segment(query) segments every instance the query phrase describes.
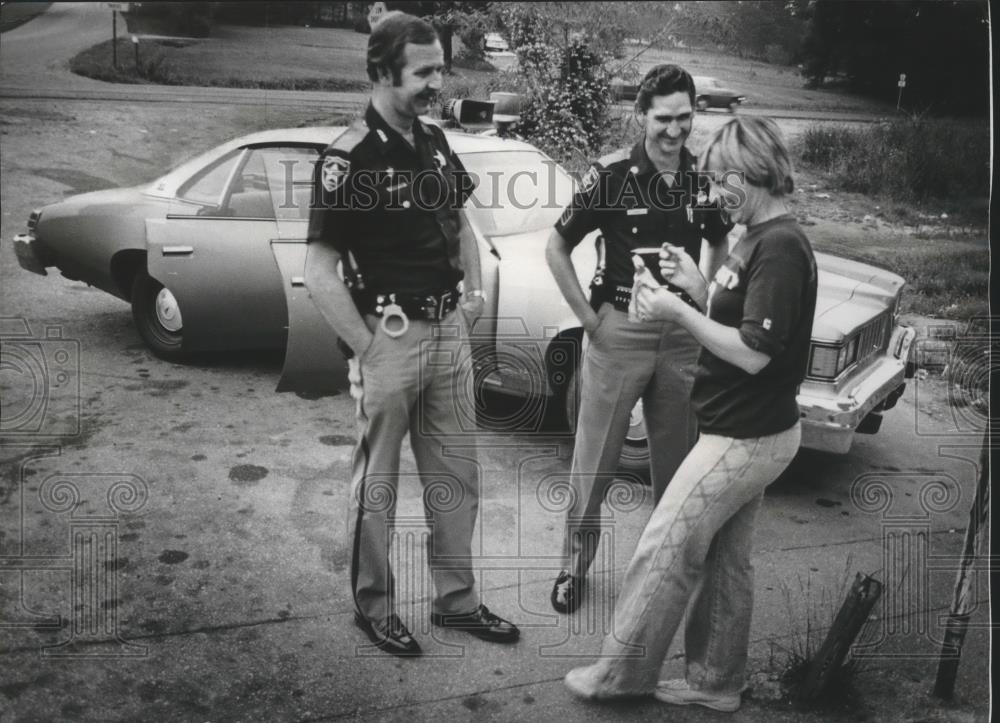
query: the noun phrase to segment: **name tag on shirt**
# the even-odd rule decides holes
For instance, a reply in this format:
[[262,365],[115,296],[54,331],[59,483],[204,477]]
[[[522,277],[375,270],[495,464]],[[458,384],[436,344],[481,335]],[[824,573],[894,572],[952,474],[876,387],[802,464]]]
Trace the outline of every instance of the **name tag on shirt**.
[[627,209],[627,216],[633,216],[648,215],[648,208],[635,208],[633,209]]

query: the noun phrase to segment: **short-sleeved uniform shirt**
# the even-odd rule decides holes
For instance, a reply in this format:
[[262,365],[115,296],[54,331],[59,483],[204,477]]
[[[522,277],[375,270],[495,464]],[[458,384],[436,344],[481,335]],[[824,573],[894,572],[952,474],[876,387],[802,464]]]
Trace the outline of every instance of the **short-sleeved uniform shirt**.
[[[697,264],[700,258],[702,237],[714,245],[724,243],[732,224],[724,220],[717,206],[708,200],[707,183],[696,171],[695,159],[686,148],[682,148],[678,174],[658,172],[646,153],[643,138],[630,151],[622,150],[602,158],[589,169],[578,192],[555,225],[556,229],[571,246],[575,246],[591,231],[600,227],[605,239],[605,284],[632,286],[634,273],[631,251],[641,247],[661,246],[664,242],[683,247]],[[668,184],[668,174],[674,179],[673,185]]]
[[413,147],[369,104],[363,121],[356,121],[322,153],[316,165],[314,204],[310,217],[308,241],[332,244],[345,258],[350,251],[368,293],[436,294],[452,289],[465,275],[461,267],[458,212],[476,185],[448,144],[442,129],[415,119],[413,127]]
[[791,215],[784,215],[750,228],[715,275],[709,290],[709,317],[722,324],[739,329],[740,338],[749,347],[768,355],[772,359],[758,374],[752,375],[702,348],[692,392],[692,402],[702,432],[738,438],[762,437],[786,430],[798,422],[797,390],[806,373],[817,293],[817,273],[815,260],[809,241]]

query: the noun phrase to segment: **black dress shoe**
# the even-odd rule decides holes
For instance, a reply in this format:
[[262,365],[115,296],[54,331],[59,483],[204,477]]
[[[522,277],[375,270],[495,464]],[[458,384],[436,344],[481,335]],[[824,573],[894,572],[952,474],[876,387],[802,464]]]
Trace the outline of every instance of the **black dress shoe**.
[[366,618],[359,613],[355,612],[355,624],[365,632],[370,640],[380,649],[393,655],[404,657],[414,657],[422,655],[422,651],[419,645],[396,614],[391,614],[384,622],[380,624]]
[[579,606],[582,600],[582,594],[584,579],[573,575],[565,571],[561,571],[554,584],[551,596],[551,604],[557,612],[566,614],[574,612]]
[[481,604],[475,611],[465,614],[446,614],[432,613],[431,618],[432,623],[436,626],[464,631],[479,638],[490,642],[505,643],[515,643],[519,638],[519,629],[513,624],[490,612],[486,606]]

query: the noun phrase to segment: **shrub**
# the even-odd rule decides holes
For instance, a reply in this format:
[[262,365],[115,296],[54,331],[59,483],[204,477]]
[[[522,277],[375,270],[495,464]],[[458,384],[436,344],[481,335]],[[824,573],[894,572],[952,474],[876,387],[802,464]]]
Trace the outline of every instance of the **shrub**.
[[965,122],[911,117],[859,128],[840,126],[811,126],[802,136],[797,150],[802,161],[830,174],[834,184],[844,190],[882,196],[896,200],[918,202],[951,197],[986,197],[989,186],[989,160],[988,136],[979,125]]
[[601,146],[610,128],[609,110],[612,100],[610,81],[606,68],[607,57],[591,47],[585,34],[579,33],[567,38],[563,44],[553,42],[544,24],[528,8],[506,8],[504,23],[511,46],[518,57],[516,76],[522,99],[521,121],[515,130],[558,161],[571,165],[574,158],[593,156]]

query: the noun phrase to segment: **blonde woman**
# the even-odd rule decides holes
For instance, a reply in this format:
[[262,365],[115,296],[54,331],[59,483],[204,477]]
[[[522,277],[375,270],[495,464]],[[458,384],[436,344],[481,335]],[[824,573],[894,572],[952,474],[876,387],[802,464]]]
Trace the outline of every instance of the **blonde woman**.
[[[740,116],[718,130],[699,159],[699,169],[712,178],[712,193],[748,231],[708,285],[684,250],[665,245],[659,262],[664,277],[699,301],[707,298],[707,316],[656,285],[643,286],[635,301],[641,319],[678,322],[702,344],[692,395],[701,437],[676,472],[652,514],[626,572],[615,610],[613,629],[605,638],[597,663],[569,671],[564,682],[578,696],[596,700],[650,694],[662,701],[679,705],[696,704],[723,711],[735,711],[741,703],[753,602],[753,573],[750,554],[754,523],[765,489],[788,465],[800,445],[800,427],[796,393],[806,368],[816,296],[816,265],[808,240],[788,210],[786,196],[793,190],[792,167],[781,133],[772,120]],[[685,634],[686,673],[683,679],[658,681],[661,665],[690,601]]]

